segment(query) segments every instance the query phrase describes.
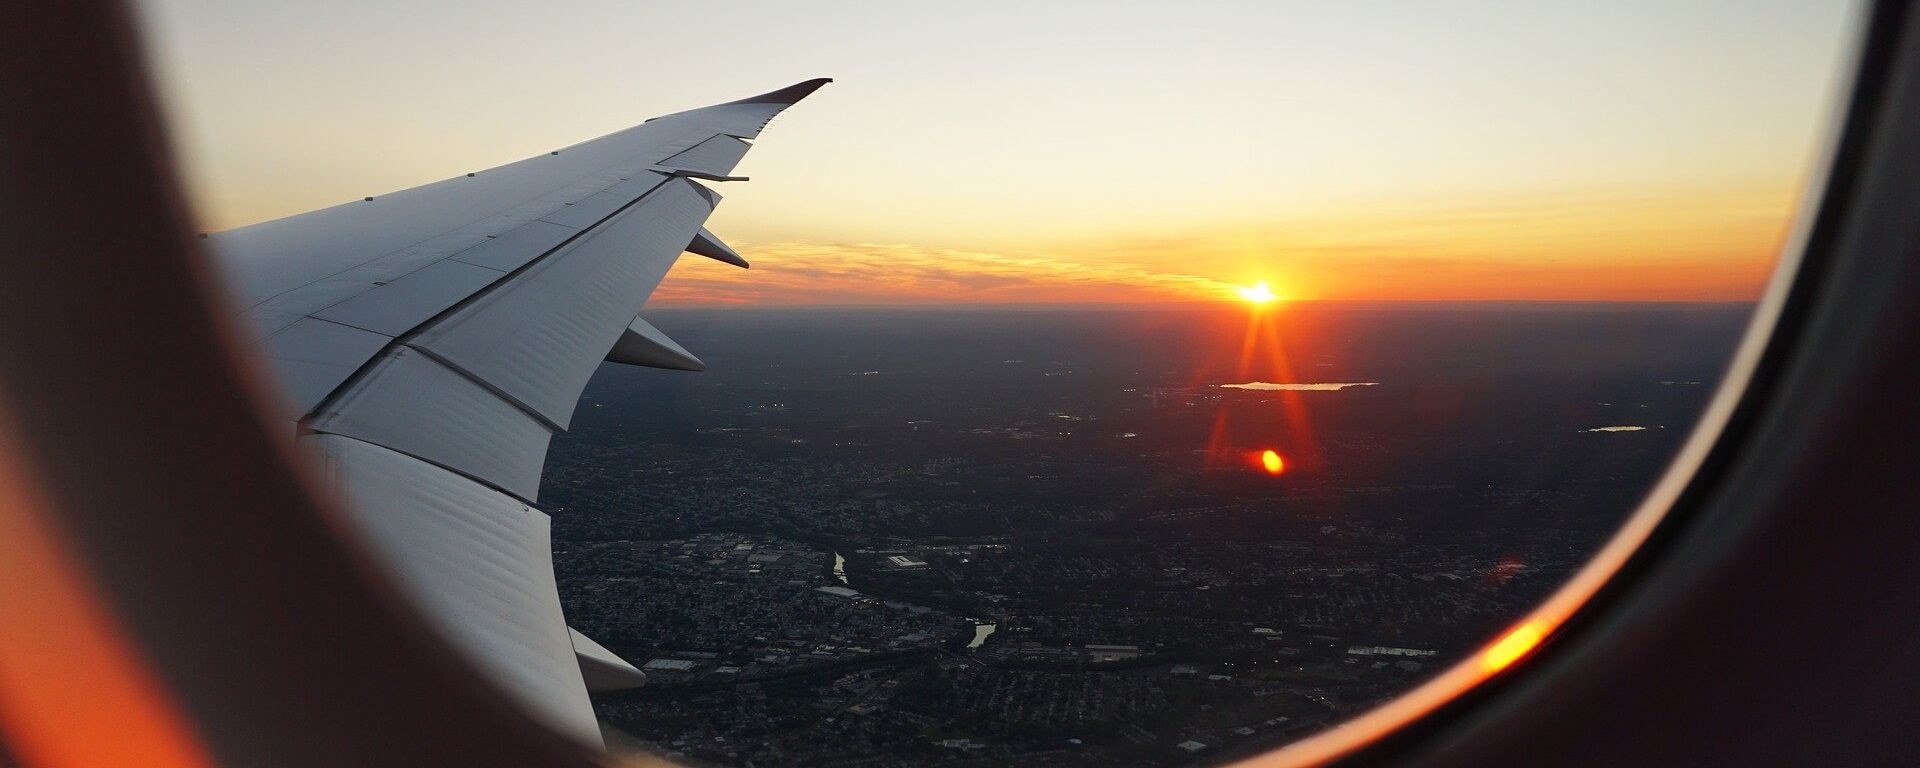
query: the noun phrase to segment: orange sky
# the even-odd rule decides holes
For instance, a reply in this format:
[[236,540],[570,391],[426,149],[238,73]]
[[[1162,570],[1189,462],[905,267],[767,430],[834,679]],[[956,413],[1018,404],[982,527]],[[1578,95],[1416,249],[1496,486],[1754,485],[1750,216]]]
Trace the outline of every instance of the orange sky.
[[773,242],[741,244],[757,266],[746,272],[701,259],[683,259],[654,297],[657,304],[831,304],[1151,302],[1230,299],[1236,287],[1264,279],[1284,298],[1299,300],[1571,300],[1744,301],[1758,298],[1789,224],[1797,192],[1788,181],[1730,189],[1674,190],[1663,194],[1481,200],[1456,204],[1373,205],[1341,213],[1230,226],[1208,231],[1070,241],[1039,252],[967,250],[902,244]]
[[[685,258],[654,297],[657,303],[845,304],[1135,302],[1232,298],[1232,287],[1264,280],[1288,298],[1330,300],[1749,300],[1759,295],[1818,147],[1849,44],[1856,3],[1819,0],[1618,0],[1602,3],[1195,0],[1181,3],[985,0],[956,4],[845,0],[822,4],[578,3],[345,0],[323,3],[142,0],[181,163],[204,230],[226,229],[499,165],[673,112],[824,75],[837,81],[774,121],[738,170],[754,181],[731,185],[709,225],[756,265],[744,273]],[[725,29],[723,50],[702,34],[634,34],[645,29]]]

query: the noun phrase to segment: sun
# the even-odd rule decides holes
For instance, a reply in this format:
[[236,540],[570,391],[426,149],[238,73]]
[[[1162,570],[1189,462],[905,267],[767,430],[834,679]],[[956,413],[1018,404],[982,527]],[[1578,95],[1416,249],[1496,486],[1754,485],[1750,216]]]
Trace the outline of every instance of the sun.
[[1235,290],[1242,299],[1254,304],[1265,304],[1273,302],[1280,297],[1272,291],[1267,281],[1261,281],[1250,287],[1242,287]]

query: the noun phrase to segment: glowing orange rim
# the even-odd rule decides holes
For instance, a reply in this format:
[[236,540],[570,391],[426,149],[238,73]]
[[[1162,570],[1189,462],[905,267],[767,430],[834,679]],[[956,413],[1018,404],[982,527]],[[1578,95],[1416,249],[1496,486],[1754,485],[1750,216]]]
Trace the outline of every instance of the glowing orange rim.
[[[1830,107],[1818,163],[1814,166],[1798,208],[1792,233],[1783,245],[1779,260],[1724,378],[1697,425],[1662,477],[1613,538],[1555,594],[1493,641],[1425,683],[1362,714],[1315,735],[1234,764],[1264,768],[1322,764],[1352,753],[1428,714],[1527,657],[1616,574],[1633,553],[1638,550],[1685,489],[1725,427],[1779,321],[1779,315],[1793,277],[1801,265],[1810,228],[1829,175],[1842,126],[1846,95],[1854,91],[1850,81]],[[1858,72],[1865,28],[1863,13],[1851,20],[1853,43],[1845,71],[1850,78]]]

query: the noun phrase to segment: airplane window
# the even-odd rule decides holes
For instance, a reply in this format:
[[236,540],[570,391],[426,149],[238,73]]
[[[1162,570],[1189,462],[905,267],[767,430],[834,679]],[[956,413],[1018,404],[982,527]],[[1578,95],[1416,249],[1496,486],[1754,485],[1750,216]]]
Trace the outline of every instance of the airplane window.
[[[1020,763],[1134,766],[1220,765],[1300,742],[1448,674],[1482,680],[1522,660],[1555,630],[1532,613],[1614,540],[1699,425],[1772,282],[1849,63],[1857,6],[1830,2],[1111,3],[490,5],[145,0],[138,5],[189,189],[214,250],[231,255],[287,229],[250,225],[346,202],[314,216],[375,216],[397,244],[333,269],[236,270],[229,278],[260,344],[367,351],[309,394],[314,368],[280,369],[304,437],[333,459],[376,450],[395,487],[463,487],[550,543],[552,581],[605,745],[714,765]],[[522,317],[625,299],[646,307],[574,402],[543,399],[547,362],[496,365],[496,355],[564,352],[565,328],[523,348],[484,311],[537,295]],[[534,291],[590,255],[598,227],[638,226],[724,194],[678,263],[636,295],[606,297],[629,273]],[[629,168],[576,142],[819,75],[836,81],[727,104],[736,113],[808,100],[693,136]],[[402,237],[432,215],[403,207],[439,179],[486,186],[485,217]],[[499,396],[512,427],[401,433],[420,414]],[[454,645],[507,619],[485,600],[448,606],[426,606]],[[363,500],[365,484],[341,491],[377,549],[415,534]],[[576,169],[534,195],[499,186],[521,157]],[[518,474],[490,463],[523,433],[537,444]],[[349,283],[379,273],[312,306],[284,303],[309,286]],[[376,408],[382,381],[401,391],[450,392]],[[646,173],[670,180],[594,209]],[[440,538],[430,559],[456,557],[463,540]],[[648,248],[648,229],[606,239]]]

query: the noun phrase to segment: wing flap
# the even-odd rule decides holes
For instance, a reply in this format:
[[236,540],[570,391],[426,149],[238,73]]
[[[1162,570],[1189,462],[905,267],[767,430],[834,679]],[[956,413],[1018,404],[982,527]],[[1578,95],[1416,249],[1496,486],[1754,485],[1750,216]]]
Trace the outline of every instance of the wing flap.
[[537,498],[540,474],[551,433],[545,423],[494,394],[473,379],[414,348],[399,345],[308,423],[312,431],[346,436],[393,450],[453,471],[531,502]]
[[678,180],[664,185],[607,223],[423,331],[409,342],[460,368],[544,419],[564,429],[589,378],[711,210],[705,198],[693,190],[692,182]]
[[579,233],[579,229],[539,220],[534,220],[509,229],[498,235],[485,239],[480,244],[452,255],[451,260],[505,272],[517,269],[555,248]]
[[529,705],[527,709],[556,729],[598,748],[602,742],[590,703],[578,693],[586,686],[570,632],[565,624],[552,571],[549,517],[517,500],[478,485],[458,475],[377,446],[335,435],[312,435],[301,439],[302,448],[321,458],[326,484],[342,498],[371,552],[398,577],[397,585],[411,596],[430,622],[503,688]]
[[309,411],[355,373],[367,360],[376,355],[391,341],[390,337],[324,320],[303,317],[267,338],[260,355],[272,363],[281,375],[289,420],[295,420]]
[[505,276],[503,271],[443,259],[391,282],[383,284],[315,313],[312,317],[395,337],[405,334]]
[[656,172],[642,172],[600,192],[564,206],[542,217],[543,221],[579,229],[592,227],[634,201],[648,195],[667,181],[667,176]]
[[709,138],[660,162],[661,166],[678,169],[698,171],[724,176],[732,171],[750,147],[747,142],[736,137],[720,134]]

